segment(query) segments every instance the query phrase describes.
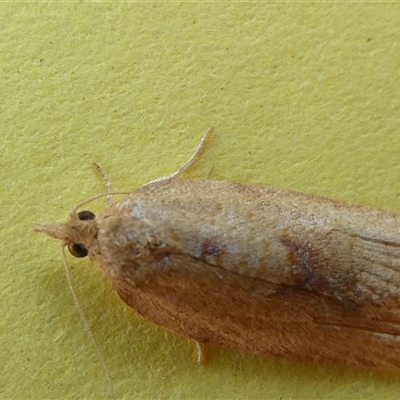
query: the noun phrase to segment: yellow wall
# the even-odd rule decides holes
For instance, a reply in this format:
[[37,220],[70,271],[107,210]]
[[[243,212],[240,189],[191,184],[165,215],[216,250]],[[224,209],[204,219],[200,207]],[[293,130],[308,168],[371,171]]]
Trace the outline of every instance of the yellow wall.
[[[1,264],[0,273],[0,347],[1,351],[0,397],[5,399],[76,398],[107,398],[107,384],[100,363],[78,316],[64,276],[58,242],[31,232],[34,221],[63,220],[73,205],[105,189],[89,163],[97,160],[111,177],[115,189],[130,190],[154,178],[173,172],[192,152],[209,124],[216,129],[203,157],[187,176],[279,186],[315,193],[360,204],[400,211],[399,157],[400,99],[400,5],[387,3],[117,3],[71,3],[0,3],[0,177]],[[123,305],[91,262],[69,258],[78,296],[111,371],[117,398],[155,398],[286,399],[325,398],[358,399],[399,398],[399,374],[300,364],[215,349],[209,366],[196,366],[194,344],[144,321]]]

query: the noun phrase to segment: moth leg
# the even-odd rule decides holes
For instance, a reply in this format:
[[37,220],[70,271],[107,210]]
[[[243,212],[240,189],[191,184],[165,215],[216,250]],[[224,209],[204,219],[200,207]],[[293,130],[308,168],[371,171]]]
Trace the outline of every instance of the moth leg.
[[195,340],[197,352],[197,364],[202,365],[206,364],[208,362],[209,356],[208,346],[206,344],[196,341]]
[[196,161],[199,155],[202,151],[204,147],[207,140],[209,139],[210,135],[214,128],[212,127],[208,127],[208,128],[205,134],[204,134],[200,143],[197,147],[195,151],[187,162],[182,166],[175,172],[169,175],[158,178],[147,183],[146,185],[158,182],[161,182],[171,180],[180,176],[181,175],[193,165]]
[[107,207],[111,205],[112,203],[112,198],[111,194],[112,190],[111,182],[109,178],[105,173],[102,168],[98,163],[94,162],[92,164],[96,170],[101,176],[105,185],[106,189],[106,193],[107,193],[105,205]]

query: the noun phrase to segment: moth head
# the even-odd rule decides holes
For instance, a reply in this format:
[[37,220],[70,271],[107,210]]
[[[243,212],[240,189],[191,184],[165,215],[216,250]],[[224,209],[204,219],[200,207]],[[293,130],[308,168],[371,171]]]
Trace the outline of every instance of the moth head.
[[[74,257],[81,258],[86,257],[88,254],[88,250],[86,246],[82,243],[71,243],[67,246],[69,251]],[[94,213],[90,211],[85,210],[74,214],[78,217],[79,221],[90,221],[95,219],[96,217]]]
[[97,234],[97,225],[95,222],[96,216],[93,212],[85,210],[85,211],[76,212],[73,210],[68,221],[64,223],[40,223],[36,224],[34,231],[38,232],[42,232],[54,238],[61,240],[65,246],[67,246],[70,253],[75,257],[81,258],[86,257],[89,253],[88,249],[93,240],[96,240]]

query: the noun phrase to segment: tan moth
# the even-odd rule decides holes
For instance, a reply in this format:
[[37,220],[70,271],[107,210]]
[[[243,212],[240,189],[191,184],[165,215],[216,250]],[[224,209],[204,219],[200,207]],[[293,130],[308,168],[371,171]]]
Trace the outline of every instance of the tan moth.
[[58,239],[76,256],[88,256],[100,267],[120,298],[129,306],[148,320],[197,342],[201,361],[201,344],[210,344],[257,354],[292,359],[391,369],[400,368],[400,213],[349,204],[315,195],[301,193],[286,189],[198,179],[185,179],[180,176],[193,164],[204,144],[206,135],[191,159],[175,174],[155,180],[129,193],[126,198],[108,205],[102,213],[96,215],[89,211],[71,210],[67,222],[38,224],[36,230]]

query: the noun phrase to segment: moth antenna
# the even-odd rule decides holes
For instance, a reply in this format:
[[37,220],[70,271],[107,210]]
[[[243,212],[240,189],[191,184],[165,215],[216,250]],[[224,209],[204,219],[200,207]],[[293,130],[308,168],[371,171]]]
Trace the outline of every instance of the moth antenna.
[[105,206],[108,207],[112,204],[112,187],[111,182],[108,176],[104,171],[100,165],[99,163],[93,162],[92,164],[96,170],[101,176],[105,185],[107,194]]
[[142,186],[146,186],[153,183],[166,181],[171,180],[180,176],[193,165],[204,148],[206,143],[214,129],[213,127],[209,126],[207,130],[203,136],[201,141],[192,155],[188,161],[175,172],[169,175],[158,178],[149,182]]
[[210,168],[205,179],[208,180],[210,180],[210,176],[214,168],[214,163],[213,163]]
[[114,393],[113,384],[110,371],[106,361],[98,343],[90,327],[84,312],[81,306],[73,285],[70,267],[69,267],[65,252],[65,246],[66,245],[62,244],[62,257],[67,280],[69,288],[73,298],[75,305],[85,329],[91,340],[94,346],[101,363],[108,382],[108,390],[110,399],[114,400]]
[[100,194],[92,197],[80,203],[71,210],[69,214],[71,216],[70,217],[76,214],[76,211],[84,205],[85,205],[99,198],[104,197],[115,195],[128,195],[132,193],[133,192],[126,191],[123,191],[119,192],[109,192]]

